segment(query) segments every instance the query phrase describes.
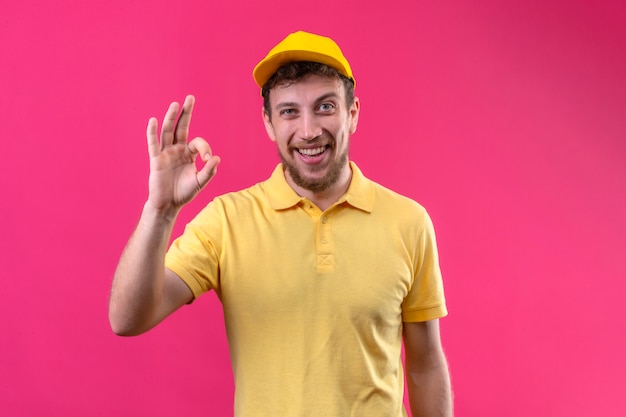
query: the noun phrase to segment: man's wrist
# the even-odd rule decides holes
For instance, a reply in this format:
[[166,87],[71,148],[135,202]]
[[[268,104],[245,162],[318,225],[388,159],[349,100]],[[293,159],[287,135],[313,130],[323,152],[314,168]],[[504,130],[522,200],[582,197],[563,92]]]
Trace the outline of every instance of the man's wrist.
[[148,200],[144,205],[142,213],[142,219],[150,224],[166,226],[173,226],[174,223],[180,211],[180,208],[168,207],[170,208],[161,209],[155,208]]

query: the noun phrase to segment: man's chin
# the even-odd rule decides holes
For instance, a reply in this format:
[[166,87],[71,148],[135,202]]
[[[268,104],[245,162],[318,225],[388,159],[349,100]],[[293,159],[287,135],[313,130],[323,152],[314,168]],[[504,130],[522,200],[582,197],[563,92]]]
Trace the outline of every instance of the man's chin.
[[301,188],[317,194],[326,191],[338,181],[341,175],[342,170],[348,164],[347,151],[341,159],[329,165],[325,164],[321,165],[311,165],[302,168],[298,166],[298,161],[288,161],[281,156],[282,162],[288,174],[296,185]]
[[328,176],[304,175],[296,170],[294,171],[289,171],[289,174],[294,183],[298,186],[314,193],[318,193],[322,192],[326,190],[332,185],[333,181],[326,177]]

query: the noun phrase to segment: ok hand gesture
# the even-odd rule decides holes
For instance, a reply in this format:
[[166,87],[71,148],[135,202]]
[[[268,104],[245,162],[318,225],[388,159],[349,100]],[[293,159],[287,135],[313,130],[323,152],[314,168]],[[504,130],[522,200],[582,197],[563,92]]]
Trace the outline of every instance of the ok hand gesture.
[[[158,121],[154,117],[149,120],[147,128],[147,138],[150,161],[149,193],[148,202],[154,209],[163,212],[174,212],[193,199],[198,193],[212,178],[216,173],[220,158],[212,155],[211,147],[204,139],[197,137],[188,142],[188,134],[195,98],[189,94],[185,99],[180,116],[177,117],[180,107],[179,103],[171,103],[165,115],[159,141],[158,136]],[[199,155],[204,165],[199,171],[196,166],[196,160]]]

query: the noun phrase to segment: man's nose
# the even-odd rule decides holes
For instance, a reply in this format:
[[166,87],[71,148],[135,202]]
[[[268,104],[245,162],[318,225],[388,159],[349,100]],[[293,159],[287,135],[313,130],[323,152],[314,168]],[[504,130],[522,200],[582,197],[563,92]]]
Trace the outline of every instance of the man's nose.
[[322,133],[322,129],[317,118],[314,114],[304,113],[301,118],[300,135],[302,139],[307,140],[312,140],[321,135]]

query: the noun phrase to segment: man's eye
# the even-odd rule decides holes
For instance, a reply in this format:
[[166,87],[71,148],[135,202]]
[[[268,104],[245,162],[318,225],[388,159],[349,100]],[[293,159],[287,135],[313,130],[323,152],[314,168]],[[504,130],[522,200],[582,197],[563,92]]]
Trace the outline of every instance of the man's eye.
[[281,116],[282,115],[291,115],[295,114],[295,110],[293,109],[284,109],[280,111]]
[[325,104],[321,104],[319,108],[320,111],[324,111],[324,112],[333,110],[334,108],[334,106],[330,103],[323,103]]

